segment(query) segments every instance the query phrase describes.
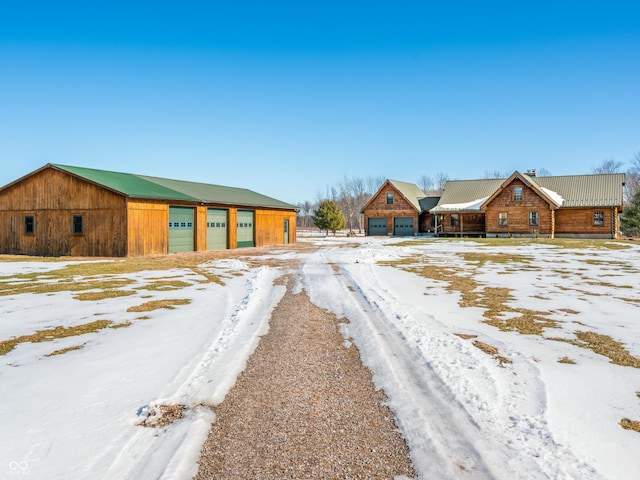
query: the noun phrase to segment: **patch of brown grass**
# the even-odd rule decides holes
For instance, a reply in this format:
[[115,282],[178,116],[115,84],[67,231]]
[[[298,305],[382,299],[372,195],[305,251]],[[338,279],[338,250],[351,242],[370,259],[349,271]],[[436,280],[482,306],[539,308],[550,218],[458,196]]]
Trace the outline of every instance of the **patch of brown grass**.
[[157,280],[152,283],[147,284],[138,288],[138,290],[160,291],[164,291],[177,290],[185,288],[191,286],[190,283],[179,280]]
[[640,368],[640,358],[632,356],[628,350],[624,348],[623,344],[615,340],[609,336],[590,331],[575,331],[576,339],[555,338],[549,337],[550,340],[560,341],[570,343],[579,347],[589,349],[596,353],[609,358],[611,363],[623,366],[629,366],[635,368]]
[[[100,289],[101,290],[112,290],[124,287],[133,282],[129,279],[109,278],[98,279],[94,278],[76,279],[67,277],[59,279],[43,278],[38,278],[34,277],[29,281],[24,281],[0,283],[0,296],[23,294],[27,293],[40,294],[44,294],[65,291],[76,291]],[[19,279],[20,276],[15,277]]]
[[576,364],[576,362],[568,357],[567,356],[561,357],[563,358],[558,359],[558,363],[569,364]]
[[507,364],[511,364],[512,361],[503,356],[499,355],[499,351],[497,348],[490,345],[484,342],[476,340],[472,342],[474,346],[482,351],[487,354],[494,357],[498,361],[500,365]]
[[489,262],[498,264],[521,263],[529,263],[530,259],[522,255],[516,255],[497,253],[466,252],[461,255],[468,263],[474,263],[477,267],[482,268]]
[[132,322],[128,321],[124,321],[126,322],[111,325],[109,328],[116,329],[124,328],[128,327],[132,325]]
[[126,296],[130,296],[136,294],[136,292],[131,290],[114,290],[110,289],[96,292],[87,292],[75,295],[73,298],[77,300],[84,301],[97,301],[105,299],[113,298],[117,298]]
[[36,331],[34,334],[15,337],[8,340],[0,341],[0,355],[4,355],[10,352],[19,344],[29,342],[33,343],[46,342],[60,338],[64,338],[72,336],[77,336],[98,331],[109,326],[112,322],[108,320],[96,320],[96,321],[84,324],[74,326],[66,327],[61,326],[53,328]]
[[150,301],[140,305],[136,306],[129,307],[126,312],[146,312],[164,308],[170,310],[174,309],[176,305],[185,305],[191,303],[191,299],[169,299],[165,300],[158,300]]
[[83,348],[85,344],[74,346],[73,346],[57,350],[45,355],[45,357],[49,357],[63,354],[71,351],[75,351],[79,350]]
[[186,406],[184,405],[160,405],[152,408],[152,414],[137,424],[137,425],[152,428],[161,428],[174,422],[183,417]]
[[[477,281],[469,270],[456,267],[429,264],[425,265],[417,265],[421,262],[430,261],[425,257],[413,258],[409,257],[398,261],[380,262],[383,264],[403,269],[427,278],[445,283],[447,291],[460,293],[459,305],[464,308],[471,307],[477,307],[485,309],[483,315],[487,324],[494,326],[504,331],[517,331],[522,334],[542,334],[545,328],[558,328],[558,322],[547,317],[554,313],[511,307],[508,303],[514,300],[510,288],[484,287]],[[509,314],[516,314],[513,318],[507,318]]]
[[454,335],[466,340],[470,339],[477,338],[477,335],[466,334],[460,333],[454,333]]
[[557,311],[572,315],[577,315],[581,312],[572,309],[566,308],[561,308]]
[[635,432],[640,432],[640,421],[633,421],[629,419],[625,418],[622,418],[619,423],[623,429],[637,431]]
[[473,345],[485,353],[489,355],[496,355],[500,352],[497,348],[490,345],[484,342],[476,340],[477,341],[472,342]]

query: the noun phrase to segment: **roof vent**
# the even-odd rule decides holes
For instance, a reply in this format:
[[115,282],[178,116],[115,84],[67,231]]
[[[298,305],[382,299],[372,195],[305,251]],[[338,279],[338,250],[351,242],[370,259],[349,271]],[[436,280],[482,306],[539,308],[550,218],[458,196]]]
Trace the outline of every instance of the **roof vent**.
[[527,175],[531,177],[536,177],[537,173],[535,169],[531,169],[527,171],[526,174]]

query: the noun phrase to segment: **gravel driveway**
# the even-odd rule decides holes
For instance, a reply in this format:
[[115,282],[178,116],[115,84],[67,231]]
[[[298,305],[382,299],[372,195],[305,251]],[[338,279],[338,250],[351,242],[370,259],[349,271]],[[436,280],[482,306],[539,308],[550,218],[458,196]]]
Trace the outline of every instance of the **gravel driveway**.
[[202,449],[196,479],[391,479],[395,476],[415,476],[408,454],[408,449],[395,424],[392,412],[385,405],[385,394],[374,389],[370,371],[362,366],[358,350],[346,342],[337,327],[342,320],[312,304],[304,292],[295,294],[291,291],[292,277],[286,277],[287,292],[271,316],[269,333],[262,337],[246,368],[223,402],[215,408],[216,420]]

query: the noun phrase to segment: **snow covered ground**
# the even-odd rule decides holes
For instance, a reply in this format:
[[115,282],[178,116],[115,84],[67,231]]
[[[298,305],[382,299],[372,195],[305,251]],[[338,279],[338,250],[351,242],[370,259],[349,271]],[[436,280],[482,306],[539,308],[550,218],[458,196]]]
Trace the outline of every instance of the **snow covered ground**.
[[[640,433],[620,427],[620,419],[640,420],[640,369],[611,363],[609,358],[583,347],[550,338],[576,340],[576,332],[594,332],[621,342],[632,357],[640,358],[640,247],[571,249],[537,242],[508,246],[430,239],[326,238],[318,241],[318,250],[277,249],[259,258],[215,260],[201,265],[201,269],[225,275],[225,285],[204,281],[203,270],[175,269],[108,276],[133,281],[122,289],[135,290],[136,294],[93,301],[74,299],[78,292],[28,293],[0,296],[0,341],[29,334],[43,329],[84,324],[101,319],[132,325],[37,343],[24,342],[0,358],[0,478],[74,478],[89,479],[192,478],[200,447],[214,418],[206,405],[221,402],[267,327],[270,313],[285,291],[273,282],[287,270],[273,266],[280,260],[299,260],[296,288],[306,290],[313,302],[345,318],[344,333],[357,345],[378,386],[385,389],[421,478],[572,479],[636,479],[640,470]],[[539,312],[554,324],[538,335],[506,331],[485,323],[487,308],[482,302],[460,307],[461,293],[449,287],[450,275],[473,278],[476,293],[487,287],[509,291],[507,318],[517,316],[517,309]],[[66,262],[0,262],[0,282],[11,282],[16,275],[62,268]],[[160,405],[187,405],[183,418],[162,428],[145,428],[137,424],[154,416]],[[141,314],[126,310],[150,300],[189,299],[191,303]],[[136,289],[162,280],[186,282],[178,290]],[[473,345],[477,340],[498,350],[491,355]],[[81,349],[49,357],[53,351],[82,345]],[[445,277],[418,274],[413,271],[424,267]],[[558,363],[563,356],[576,363]]]

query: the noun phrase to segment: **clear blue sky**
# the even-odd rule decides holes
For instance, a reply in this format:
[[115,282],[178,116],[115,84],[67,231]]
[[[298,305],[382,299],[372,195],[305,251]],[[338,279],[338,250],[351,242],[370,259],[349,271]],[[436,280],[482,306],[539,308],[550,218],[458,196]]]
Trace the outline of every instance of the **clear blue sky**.
[[640,150],[640,1],[441,1],[337,2],[156,1],[73,2],[2,1],[0,13],[0,185],[4,185],[50,162],[244,187],[293,203],[313,199],[344,176],[380,176],[410,182],[441,171],[457,179],[480,178],[487,172],[545,168],[555,175],[586,173],[609,157],[625,164]]

